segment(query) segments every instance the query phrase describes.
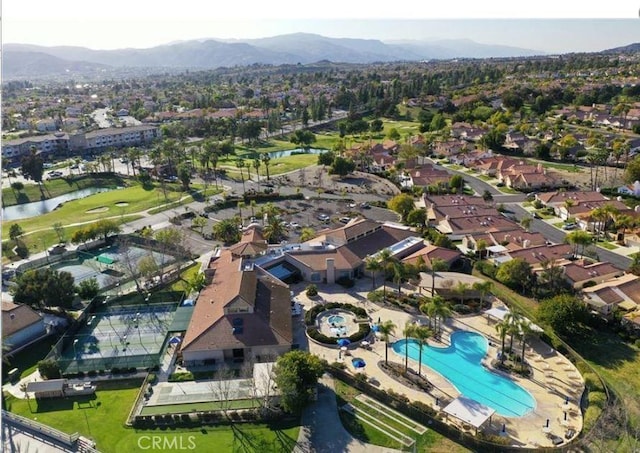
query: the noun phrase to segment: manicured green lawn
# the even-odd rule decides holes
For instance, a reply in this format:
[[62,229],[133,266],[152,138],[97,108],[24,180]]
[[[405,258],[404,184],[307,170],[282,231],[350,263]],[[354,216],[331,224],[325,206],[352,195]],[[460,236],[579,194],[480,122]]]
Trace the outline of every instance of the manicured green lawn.
[[498,187],[498,191],[499,189],[502,193],[511,194],[518,194],[522,193],[518,191],[509,187],[503,186],[505,187]]
[[3,230],[2,238],[6,240],[11,224],[18,223],[26,233],[27,232],[51,227],[55,222],[60,222],[64,225],[97,220],[108,217],[124,217],[169,202],[177,200],[185,194],[167,190],[166,196],[160,188],[147,190],[139,185],[130,187],[97,194],[81,199],[68,202],[53,211],[46,214],[31,218],[4,222],[2,224]]
[[7,207],[20,203],[26,203],[36,201],[40,201],[43,193],[47,199],[56,197],[71,192],[91,187],[113,187],[124,186],[129,183],[127,179],[117,175],[97,176],[84,175],[71,178],[62,178],[42,181],[43,191],[41,192],[38,184],[25,184],[24,189],[20,191],[15,191],[10,188],[2,189],[3,206]]
[[57,399],[38,403],[7,396],[7,403],[10,411],[38,421],[70,434],[76,432],[95,440],[97,448],[103,453],[124,453],[148,451],[152,436],[162,436],[160,442],[166,446],[162,451],[184,451],[189,444],[196,445],[194,451],[232,452],[237,451],[290,452],[298,437],[299,425],[295,422],[282,422],[270,424],[237,424],[233,426],[205,427],[194,429],[172,429],[138,430],[125,427],[124,424],[138,391],[138,386],[129,388],[114,390],[98,390],[94,399]]
[[[270,176],[274,176],[307,167],[316,164],[318,159],[317,155],[311,154],[300,154],[270,160],[269,171]],[[219,168],[225,168],[227,176],[237,180],[241,180],[240,172],[235,163],[235,160],[224,160],[219,162]],[[264,164],[260,169],[260,175],[265,177],[266,173]],[[243,173],[246,182],[247,179],[247,168],[243,168]],[[255,168],[251,167],[251,172],[252,178],[255,178]]]
[[[407,435],[416,439],[416,451],[425,452],[449,452],[453,453],[462,452],[468,452],[469,450],[436,432],[429,428],[423,435],[419,435],[405,426],[390,420],[389,417],[380,416],[375,410],[370,409],[367,411],[379,419],[383,419],[395,428]],[[402,445],[377,429],[363,422],[352,415],[344,411],[340,411],[340,418],[345,428],[355,437],[365,442],[389,448],[401,449]],[[366,406],[362,406],[355,398],[360,392],[356,389],[337,379],[335,381],[335,389],[338,406],[341,406],[348,402],[352,403],[355,406],[359,406],[366,410]]]
[[598,242],[597,245],[606,249],[611,250],[617,249],[619,246],[613,243],[609,242]]
[[172,413],[185,413],[201,411],[221,410],[223,407],[231,410],[236,409],[246,409],[258,407],[260,403],[256,400],[247,399],[249,400],[234,400],[230,401],[224,405],[219,401],[213,402],[205,402],[182,404],[155,406],[149,406],[142,409],[141,415],[152,415]]

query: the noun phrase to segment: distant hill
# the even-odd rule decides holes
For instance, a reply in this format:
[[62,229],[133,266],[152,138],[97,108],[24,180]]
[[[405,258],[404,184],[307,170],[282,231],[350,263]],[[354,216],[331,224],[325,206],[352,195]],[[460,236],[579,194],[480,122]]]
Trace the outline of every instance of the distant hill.
[[307,64],[325,60],[338,63],[362,63],[461,58],[509,57],[539,55],[544,52],[507,46],[482,44],[469,40],[445,40],[429,42],[419,41],[387,42],[371,39],[330,38],[315,34],[296,33],[265,38],[241,40],[226,40],[210,39],[183,41],[145,49],[92,50],[87,48],[66,46],[50,47],[8,43],[3,46],[4,55],[3,74],[4,78],[28,77],[32,75],[63,74],[72,68],[81,69],[88,73],[106,68],[165,68],[206,69],[250,65],[256,63],[279,65],[284,64]]
[[109,68],[107,65],[82,61],[74,61],[60,58],[43,52],[29,51],[10,51],[8,52],[3,52],[2,71],[2,79],[30,78],[37,77],[61,75],[67,75],[71,77],[80,75],[85,76],[95,76],[100,74]]
[[636,53],[640,52],[640,43],[633,43],[628,45],[605,50],[604,49],[601,53],[613,54],[614,53]]

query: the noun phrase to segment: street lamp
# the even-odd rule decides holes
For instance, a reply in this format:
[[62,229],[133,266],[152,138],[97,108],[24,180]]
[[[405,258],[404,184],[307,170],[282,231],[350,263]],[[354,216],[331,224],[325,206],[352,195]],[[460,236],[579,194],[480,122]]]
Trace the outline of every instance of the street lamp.
[[73,342],[74,356],[75,360],[76,360],[77,368],[78,374],[79,372],[79,364],[76,347],[78,341],[77,337]]

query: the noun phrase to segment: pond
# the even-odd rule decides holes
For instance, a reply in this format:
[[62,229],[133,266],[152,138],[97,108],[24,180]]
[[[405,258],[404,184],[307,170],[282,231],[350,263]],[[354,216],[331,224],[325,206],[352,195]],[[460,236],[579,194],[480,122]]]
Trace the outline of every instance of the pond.
[[327,149],[322,149],[310,148],[306,150],[301,148],[298,148],[290,150],[278,151],[269,152],[268,155],[272,158],[277,158],[288,157],[295,154],[320,154],[324,153],[328,151]]
[[113,189],[107,188],[93,187],[75,191],[50,199],[11,206],[2,209],[2,220],[5,221],[24,219],[34,217],[51,212],[64,202],[84,198],[91,195],[112,190]]

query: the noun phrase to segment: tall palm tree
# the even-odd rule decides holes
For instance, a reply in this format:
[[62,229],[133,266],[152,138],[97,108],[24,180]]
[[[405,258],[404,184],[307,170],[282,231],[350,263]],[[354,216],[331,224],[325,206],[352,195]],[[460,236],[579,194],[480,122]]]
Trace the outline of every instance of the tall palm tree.
[[509,350],[511,353],[513,350],[513,344],[514,338],[520,331],[520,326],[522,322],[523,317],[519,312],[511,311],[505,314],[504,320],[507,326],[507,333],[510,337],[510,341]]
[[413,331],[413,335],[419,342],[419,366],[418,375],[421,376],[422,354],[423,347],[427,344],[427,340],[432,336],[433,332],[428,327],[419,325],[415,325]]
[[372,281],[372,292],[376,287],[376,283],[375,276],[376,278],[376,273],[382,270],[382,265],[380,261],[374,257],[368,256],[365,260],[365,269],[371,273]]
[[237,167],[240,171],[243,188],[243,195],[246,194],[245,182],[243,170],[242,170],[246,165],[244,159],[240,158],[236,160],[236,165]]
[[484,304],[484,299],[486,295],[490,292],[493,286],[493,282],[486,280],[484,280],[480,282],[476,282],[472,285],[472,289],[476,291],[480,292],[480,298],[481,308]]
[[386,277],[387,271],[389,264],[393,262],[393,257],[390,249],[386,248],[378,252],[378,260],[382,266],[383,274],[383,296],[386,300]]
[[579,256],[582,256],[586,247],[592,243],[592,238],[590,234],[586,231],[580,230],[575,230],[566,235],[565,240],[568,243],[574,245],[574,256],[578,256],[578,247],[581,247]]
[[380,335],[385,343],[385,364],[389,363],[388,362],[388,344],[391,336],[394,334],[397,327],[391,320],[388,320],[383,322],[378,325]]
[[264,165],[265,165],[265,168],[267,179],[268,182],[270,179],[269,170],[269,166],[271,158],[269,154],[268,153],[264,153],[261,155],[261,159]]
[[257,157],[253,159],[253,167],[255,168],[256,172],[256,180],[259,184],[260,177],[259,173],[259,169],[261,164],[261,161],[259,157]]
[[447,270],[449,266],[448,266],[447,262],[439,258],[432,259],[430,264],[432,281],[431,294],[432,297],[435,296],[435,273],[439,271],[443,271]]
[[405,326],[403,330],[403,334],[405,338],[405,367],[404,372],[407,373],[408,369],[408,353],[409,345],[408,341],[409,337],[414,336],[415,329],[417,325],[410,321],[406,321]]
[[522,346],[521,351],[521,362],[522,370],[524,370],[525,362],[526,337],[526,336],[533,331],[530,323],[528,319],[522,318],[519,326],[520,330]]
[[398,285],[398,294],[401,295],[401,286],[403,281],[406,276],[406,270],[404,264],[398,260],[392,263],[393,269],[393,282]]
[[505,348],[506,338],[509,328],[508,324],[505,320],[501,320],[496,324],[495,328],[498,334],[501,341],[501,347],[500,362],[504,364],[505,354]]
[[237,206],[239,214],[241,224],[243,224],[242,208],[246,207],[246,203],[242,201],[238,201],[237,204]]

